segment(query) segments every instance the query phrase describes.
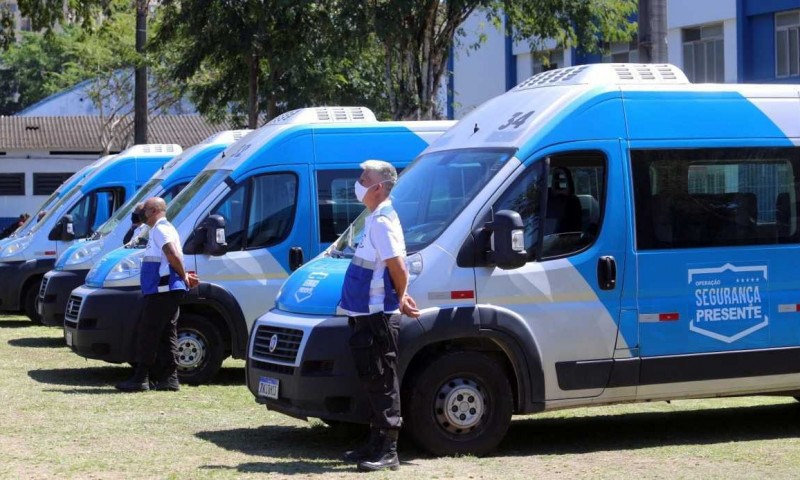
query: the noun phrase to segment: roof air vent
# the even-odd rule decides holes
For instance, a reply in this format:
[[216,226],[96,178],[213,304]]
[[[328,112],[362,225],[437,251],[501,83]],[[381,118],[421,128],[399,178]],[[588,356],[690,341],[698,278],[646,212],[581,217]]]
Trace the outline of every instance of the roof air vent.
[[519,90],[554,85],[610,84],[686,84],[691,83],[681,70],[671,64],[589,64],[552,70],[540,73],[531,77],[518,85],[515,89]]
[[295,110],[285,113],[277,117],[268,123],[268,125],[295,124],[336,123],[351,123],[376,122],[377,120],[373,112],[367,108],[363,107],[314,107]]

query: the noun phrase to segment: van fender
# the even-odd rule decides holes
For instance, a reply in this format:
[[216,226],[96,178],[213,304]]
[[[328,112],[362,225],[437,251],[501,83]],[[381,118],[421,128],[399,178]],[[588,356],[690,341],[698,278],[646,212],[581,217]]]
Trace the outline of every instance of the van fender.
[[[230,338],[231,357],[236,358],[245,358],[248,335],[246,322],[242,310],[234,296],[226,289],[214,284],[202,282],[196,288],[190,290],[181,303],[181,308],[185,308],[189,311],[195,311],[197,306],[213,309],[224,321],[228,331],[220,333],[225,337]],[[203,313],[201,308],[199,313]]]
[[513,368],[516,379],[511,378],[512,384],[516,380],[516,402],[518,413],[532,413],[544,410],[544,374],[539,349],[532,333],[523,319],[512,311],[494,306],[474,306],[443,308],[425,312],[415,321],[405,321],[401,323],[399,346],[401,354],[398,369],[401,379],[417,355],[425,354],[424,350],[437,346],[457,345],[464,342],[489,340],[504,353]]

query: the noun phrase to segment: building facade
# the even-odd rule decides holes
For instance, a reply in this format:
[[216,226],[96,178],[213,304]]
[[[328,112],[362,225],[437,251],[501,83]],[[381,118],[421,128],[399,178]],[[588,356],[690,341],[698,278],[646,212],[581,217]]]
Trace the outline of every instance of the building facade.
[[[667,29],[668,61],[682,69],[693,83],[800,83],[800,0],[667,0]],[[457,119],[485,101],[506,91],[534,74],[553,68],[599,62],[638,62],[638,52],[636,42],[611,43],[606,55],[586,54],[573,48],[561,49],[553,42],[545,42],[540,51],[532,52],[527,42],[513,42],[502,25],[499,29],[485,21],[484,15],[476,13],[463,25],[467,35],[452,51],[451,69],[452,75],[447,91],[447,118]],[[477,49],[470,49],[482,35],[487,41]]]

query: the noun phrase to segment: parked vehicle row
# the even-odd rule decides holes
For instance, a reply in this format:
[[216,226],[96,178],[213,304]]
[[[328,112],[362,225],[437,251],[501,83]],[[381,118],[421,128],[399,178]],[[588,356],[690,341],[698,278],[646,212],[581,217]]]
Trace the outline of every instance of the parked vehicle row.
[[[106,159],[53,201],[40,226],[0,246],[0,308],[21,308],[33,284],[46,324],[63,324],[67,344],[77,354],[116,363],[133,361],[133,334],[139,313],[141,248],[117,248],[132,206],[148,196],[167,195],[167,216],[184,239],[185,263],[202,281],[184,300],[179,321],[180,375],[188,383],[210,382],[226,357],[246,358],[246,382],[256,401],[289,416],[365,424],[367,408],[348,348],[349,322],[339,306],[344,275],[363,232],[365,212],[352,193],[361,162],[376,157],[405,170],[392,190],[392,202],[404,228],[411,293],[421,310],[420,319],[403,319],[399,338],[404,427],[416,443],[434,454],[486,454],[501,441],[513,415],[597,404],[765,393],[795,395],[800,391],[800,289],[793,266],[800,251],[800,122],[800,87],[793,85],[692,85],[674,65],[597,64],[540,73],[455,122],[378,122],[369,110],[356,107],[321,107],[292,111],[251,132],[226,132],[190,150],[159,172],[121,209],[108,183],[92,184],[113,161]],[[80,218],[78,204],[91,193],[89,219]],[[64,252],[40,289],[38,280],[59,252]],[[39,247],[37,232],[44,229],[52,239]],[[179,164],[194,178],[175,195],[186,176]],[[91,232],[96,238],[64,248]]]

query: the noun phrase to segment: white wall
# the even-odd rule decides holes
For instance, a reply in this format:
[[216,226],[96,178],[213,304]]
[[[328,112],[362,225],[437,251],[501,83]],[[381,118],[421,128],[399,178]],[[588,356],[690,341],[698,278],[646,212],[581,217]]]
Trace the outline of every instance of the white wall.
[[736,18],[736,0],[667,0],[667,25],[668,29],[700,25],[718,22],[723,19]]
[[737,40],[736,0],[668,0],[667,4],[668,44],[668,62],[682,69],[684,64],[683,58],[682,35],[682,28],[695,27],[710,24],[723,23],[725,78],[725,83],[737,83],[737,63],[738,59]]
[[[505,37],[501,30],[486,21],[484,13],[476,12],[462,25],[467,36],[459,39],[458,43],[454,49],[454,113],[456,119],[460,119],[467,113],[487,100],[505,92]],[[487,36],[486,41],[476,50],[468,49],[469,46],[477,41],[481,32]]]
[[96,160],[99,155],[74,155],[50,156],[49,152],[25,151],[11,151],[0,157],[0,173],[25,173],[25,196],[10,196],[0,195],[0,217],[16,217],[22,213],[35,214],[48,196],[33,195],[33,173],[73,173]]

